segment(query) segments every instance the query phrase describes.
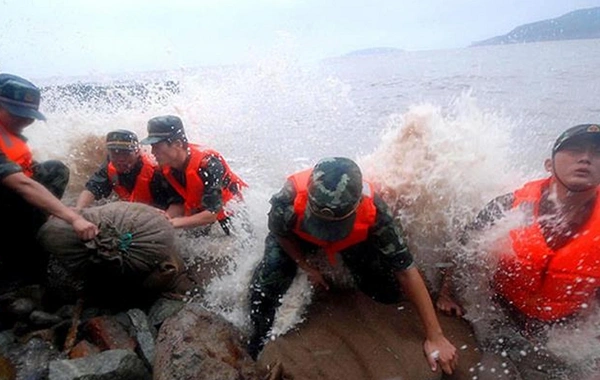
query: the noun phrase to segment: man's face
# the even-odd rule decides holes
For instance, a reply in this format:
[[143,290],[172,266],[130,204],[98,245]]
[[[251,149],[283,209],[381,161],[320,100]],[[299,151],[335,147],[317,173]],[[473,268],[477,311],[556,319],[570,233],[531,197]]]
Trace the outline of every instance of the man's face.
[[592,139],[585,135],[572,138],[566,142],[554,156],[553,161],[553,167],[554,175],[558,177],[569,189],[576,191],[585,191],[597,187],[600,183],[600,139]]
[[172,144],[166,141],[162,141],[151,145],[152,149],[151,151],[159,165],[164,166],[169,166],[176,167],[178,164],[178,159],[177,161],[179,150],[177,145],[179,142],[175,140]]
[[25,128],[33,123],[36,119],[26,118],[10,114],[6,109],[0,108],[0,123],[11,131],[16,134],[21,134]]
[[134,167],[138,160],[139,155],[139,151],[134,151],[122,149],[109,149],[108,152],[109,159],[119,173],[129,173]]

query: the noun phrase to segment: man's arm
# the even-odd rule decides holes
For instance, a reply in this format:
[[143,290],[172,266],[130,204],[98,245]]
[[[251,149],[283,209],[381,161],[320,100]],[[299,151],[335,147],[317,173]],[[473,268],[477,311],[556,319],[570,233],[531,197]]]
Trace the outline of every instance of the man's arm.
[[[176,216],[171,219],[171,223],[174,228],[189,228],[207,225],[213,223],[217,220],[217,213],[207,210],[205,210],[198,213],[188,216]],[[175,210],[177,207],[170,207],[170,210]],[[169,211],[167,211],[167,215],[169,215]]]
[[96,225],[88,221],[75,211],[66,206],[47,189],[44,186],[30,178],[21,172],[6,176],[2,180],[2,184],[15,192],[21,196],[29,203],[34,206],[71,224],[79,237],[83,240],[91,240],[97,235],[98,229]]
[[[506,212],[511,208],[514,200],[514,196],[511,192],[498,197],[491,201],[479,212],[474,220],[464,228],[462,232],[458,238],[458,242],[462,245],[466,245],[470,238],[470,233],[482,231],[489,228],[505,216]],[[457,301],[453,291],[453,277],[454,271],[453,264],[448,263],[448,267],[443,268],[440,288],[436,302],[437,309],[449,315],[455,315],[459,317],[464,316],[464,309]]]
[[94,194],[85,188],[80,194],[76,202],[75,209],[76,210],[78,211],[89,206],[94,202],[95,198]]
[[426,357],[433,371],[437,371],[437,362],[439,362],[443,371],[448,374],[452,374],[457,365],[458,355],[455,347],[448,341],[444,335],[438,320],[430,297],[428,291],[422,278],[416,267],[412,267],[402,271],[396,271],[396,277],[408,298],[415,306],[424,327],[426,338],[423,346]]
[[95,200],[108,197],[112,192],[112,185],[108,177],[108,162],[106,159],[100,167],[88,180],[85,185],[85,189],[79,195],[75,206],[75,210],[78,211],[90,206]]
[[221,162],[218,158],[213,156],[209,158],[207,164],[199,169],[198,174],[205,185],[202,196],[202,211],[189,216],[176,216],[171,219],[171,222],[175,228],[189,228],[207,225],[213,223],[217,220],[217,215],[221,210],[223,206],[222,191],[221,186],[223,185],[221,180],[224,174],[224,168]]
[[286,253],[286,254],[290,256],[302,270],[306,272],[309,280],[315,287],[323,287],[325,290],[329,290],[329,284],[324,279],[320,271],[309,264],[306,260],[303,253],[295,239],[291,237],[276,236],[276,239]]

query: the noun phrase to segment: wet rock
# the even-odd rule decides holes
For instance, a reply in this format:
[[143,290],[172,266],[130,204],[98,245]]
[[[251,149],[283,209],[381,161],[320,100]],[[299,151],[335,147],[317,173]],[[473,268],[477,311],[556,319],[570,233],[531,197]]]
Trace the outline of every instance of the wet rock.
[[136,347],[136,343],[133,338],[131,338],[123,326],[110,316],[101,316],[90,319],[83,328],[84,334],[88,339],[102,350],[128,349],[129,350],[134,351]]
[[63,319],[68,319],[73,317],[75,310],[75,305],[62,305],[55,313],[55,314]]
[[[278,368],[279,376],[273,375],[271,379],[322,380],[338,379],[353,380],[390,379],[442,379],[441,371],[432,372],[423,353],[423,330],[418,314],[408,301],[392,305],[381,304],[358,292],[335,292],[329,291],[309,308],[305,321],[295,329],[267,344],[257,360],[262,368]],[[452,379],[471,379],[474,374],[469,371],[481,359],[471,329],[465,321],[440,315],[439,319],[446,336],[456,347],[460,356],[459,365]]]
[[100,316],[107,314],[110,314],[110,311],[109,311],[94,307],[88,307],[90,308],[85,308],[82,312],[81,316],[81,320],[87,320]]
[[16,379],[16,371],[14,366],[11,361],[6,358],[2,356],[0,356],[0,380],[12,380]]
[[44,341],[54,346],[56,339],[56,332],[52,329],[44,329],[40,330],[33,331],[27,334],[20,338],[20,342],[26,342],[33,339],[39,339]]
[[176,380],[193,379],[197,380],[230,379],[260,379],[265,374],[260,372],[243,347],[240,331],[231,324],[221,317],[206,310],[199,305],[188,304],[180,312],[166,320],[159,331],[156,348],[156,356],[154,370],[154,380]]
[[0,355],[7,356],[9,352],[13,349],[16,343],[16,338],[14,334],[11,330],[0,331]]
[[150,380],[151,376],[141,359],[134,353],[128,350],[118,349],[101,352],[100,354],[78,359],[68,360],[58,360],[52,361],[49,365],[49,371],[48,380],[83,380],[87,379],[102,380]]
[[56,348],[51,344],[39,338],[33,338],[17,348],[10,353],[10,358],[16,369],[18,379],[37,380],[46,379],[48,374],[48,363],[53,360],[57,359],[60,355]]
[[10,304],[8,308],[8,312],[12,314],[19,319],[24,319],[28,317],[36,308],[36,304],[33,299],[25,298],[19,298],[14,301]]
[[180,311],[184,307],[185,303],[183,301],[175,300],[164,298],[159,298],[151,307],[148,314],[149,323],[153,326],[158,326],[164,322],[164,320]]
[[139,351],[140,356],[144,359],[147,365],[151,367],[154,361],[155,353],[155,337],[157,333],[155,329],[149,324],[146,314],[141,309],[132,309],[127,312],[133,326],[133,333],[138,343]]
[[94,355],[99,353],[102,351],[98,347],[86,340],[83,340],[78,343],[70,350],[69,354],[69,358],[72,359],[82,358]]
[[63,319],[59,316],[39,310],[35,310],[29,315],[29,319],[33,326],[42,328],[45,327],[50,327],[62,322]]

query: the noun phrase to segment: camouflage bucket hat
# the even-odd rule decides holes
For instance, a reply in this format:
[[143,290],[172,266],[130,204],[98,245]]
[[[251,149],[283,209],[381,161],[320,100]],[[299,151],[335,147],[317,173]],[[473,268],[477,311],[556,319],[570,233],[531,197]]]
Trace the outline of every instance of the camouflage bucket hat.
[[9,74],[0,74],[0,105],[11,114],[16,116],[31,119],[46,120],[46,118],[42,113],[38,111],[41,96],[40,91],[34,84],[21,77]]
[[147,125],[148,137],[142,140],[140,144],[151,145],[163,141],[168,140],[172,141],[178,139],[185,141],[187,141],[182,121],[179,117],[172,115],[157,116],[149,120]]
[[560,134],[560,135],[555,142],[552,149],[552,154],[553,156],[564,146],[566,142],[576,137],[581,136],[585,136],[589,139],[598,139],[600,142],[600,125],[596,124],[582,124],[570,128]]
[[302,228],[316,238],[326,241],[338,241],[348,236],[352,230],[356,216],[355,212],[362,198],[363,186],[362,175],[359,167],[354,161],[343,157],[333,157],[323,159],[316,164],[311,174],[308,185],[308,203],[302,224]]
[[109,150],[116,150],[137,151],[139,148],[139,143],[137,135],[132,131],[121,129],[120,129],[109,132],[106,137],[106,148]]

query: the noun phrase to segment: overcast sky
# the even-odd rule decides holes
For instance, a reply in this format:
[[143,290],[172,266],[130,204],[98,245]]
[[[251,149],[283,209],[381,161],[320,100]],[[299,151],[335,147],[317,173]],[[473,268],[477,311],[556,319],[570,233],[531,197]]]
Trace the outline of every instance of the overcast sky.
[[408,50],[428,50],[466,47],[472,42],[503,34],[522,24],[560,16],[576,9],[600,6],[600,0],[299,0],[27,0],[0,0],[0,72],[10,72],[32,78],[42,78],[50,76],[97,75],[125,72],[185,68],[212,65],[246,63],[282,51],[300,60],[316,60],[370,47],[393,47]]

